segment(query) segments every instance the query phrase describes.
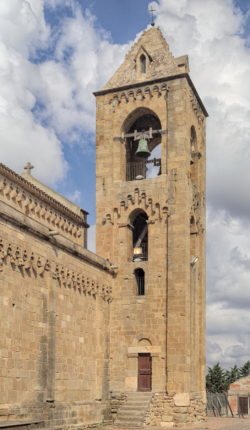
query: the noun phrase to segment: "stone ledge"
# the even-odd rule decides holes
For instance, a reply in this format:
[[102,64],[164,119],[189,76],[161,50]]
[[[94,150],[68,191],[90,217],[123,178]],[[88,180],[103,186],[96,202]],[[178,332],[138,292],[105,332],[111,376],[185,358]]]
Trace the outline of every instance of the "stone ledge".
[[13,208],[4,203],[0,202],[0,218],[16,226],[21,229],[26,230],[43,240],[47,241],[56,246],[80,259],[85,261],[92,265],[114,274],[111,263],[88,250],[74,243],[70,240],[64,237],[59,234],[55,237],[49,235],[50,230],[35,220],[32,220],[24,215]]
[[37,420],[33,421],[10,421],[0,422],[0,429],[10,428],[14,429],[18,427],[22,427],[33,428],[39,426],[39,428],[44,426],[44,422],[43,420],[39,421],[40,420]]

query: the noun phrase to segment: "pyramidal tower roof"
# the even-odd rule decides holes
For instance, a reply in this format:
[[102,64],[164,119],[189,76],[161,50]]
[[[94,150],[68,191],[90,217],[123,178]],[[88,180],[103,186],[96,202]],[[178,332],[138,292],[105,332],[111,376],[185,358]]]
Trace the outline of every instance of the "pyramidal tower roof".
[[[169,47],[161,31],[158,27],[151,27],[143,32],[127,54],[124,61],[112,77],[103,88],[103,90],[120,87],[161,78],[174,75],[185,72],[188,72],[188,57],[186,56],[174,58],[169,49]],[[143,74],[141,72],[140,67],[140,59],[143,54],[147,66]]]

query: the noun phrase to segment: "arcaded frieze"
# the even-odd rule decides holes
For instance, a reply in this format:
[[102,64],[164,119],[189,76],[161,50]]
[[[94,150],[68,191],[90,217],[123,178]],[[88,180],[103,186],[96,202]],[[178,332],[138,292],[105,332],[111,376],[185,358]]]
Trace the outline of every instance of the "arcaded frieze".
[[8,267],[15,271],[18,270],[21,274],[23,278],[33,276],[35,281],[37,277],[43,278],[49,276],[56,281],[58,286],[74,290],[76,292],[94,297],[99,295],[104,301],[111,302],[112,286],[104,284],[101,275],[98,279],[93,277],[89,274],[86,274],[82,271],[69,269],[66,265],[61,264],[49,258],[47,258],[34,252],[28,247],[20,246],[11,242],[4,240],[0,237],[0,272],[4,272],[5,268]]
[[4,203],[14,208],[26,216],[35,220],[46,226],[50,229],[59,233],[77,243],[83,245],[84,239],[84,231],[87,227],[84,213],[82,217],[78,216],[59,203],[55,201],[50,197],[23,178],[2,164],[0,164],[0,200]]

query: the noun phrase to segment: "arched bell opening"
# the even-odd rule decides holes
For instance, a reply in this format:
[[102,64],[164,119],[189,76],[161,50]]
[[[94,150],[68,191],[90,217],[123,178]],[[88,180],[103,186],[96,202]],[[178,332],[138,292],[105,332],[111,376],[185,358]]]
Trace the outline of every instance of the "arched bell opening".
[[130,114],[124,124],[123,130],[125,138],[126,152],[126,180],[128,181],[154,178],[161,174],[161,122],[155,113],[149,109],[144,108],[140,108]]
[[133,253],[132,260],[136,262],[149,260],[148,259],[148,216],[144,211],[140,210],[136,210],[130,217],[130,223],[132,226],[132,245]]
[[136,268],[134,272],[136,283],[136,292],[138,296],[144,296],[145,294],[145,273],[143,269],[141,268]]

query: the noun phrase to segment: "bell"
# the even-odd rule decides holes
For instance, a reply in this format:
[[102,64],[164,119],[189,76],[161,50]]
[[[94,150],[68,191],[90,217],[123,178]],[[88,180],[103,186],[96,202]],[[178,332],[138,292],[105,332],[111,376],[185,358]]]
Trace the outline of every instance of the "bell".
[[144,138],[140,139],[138,145],[135,156],[142,158],[148,158],[150,155],[151,154],[148,147],[148,141]]

